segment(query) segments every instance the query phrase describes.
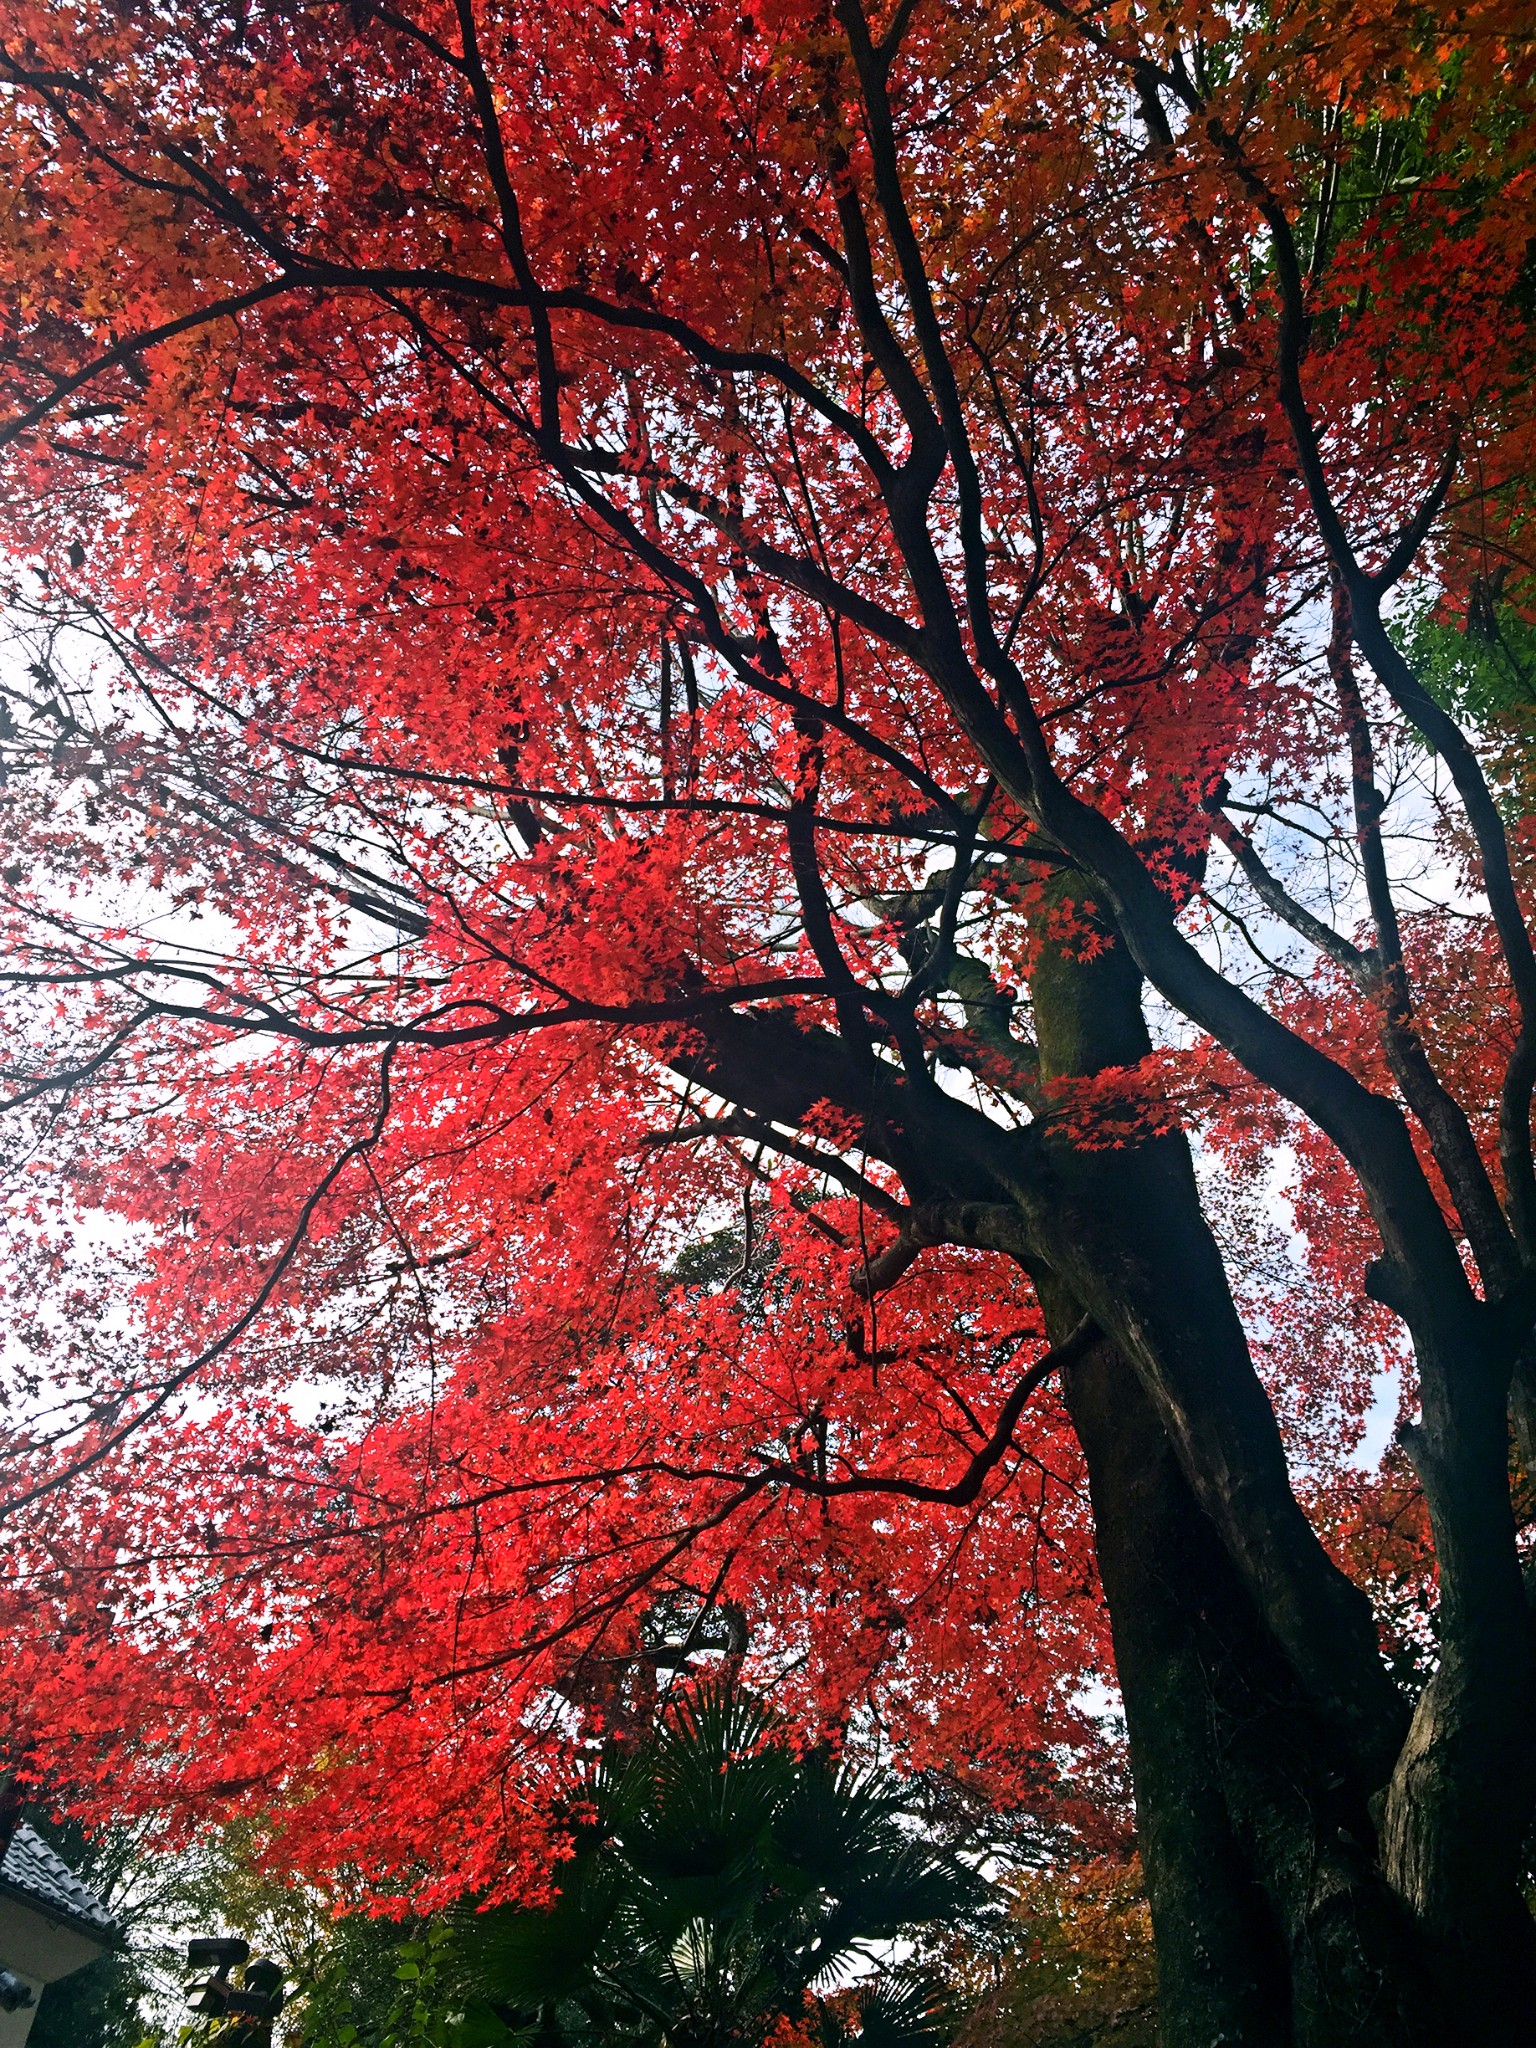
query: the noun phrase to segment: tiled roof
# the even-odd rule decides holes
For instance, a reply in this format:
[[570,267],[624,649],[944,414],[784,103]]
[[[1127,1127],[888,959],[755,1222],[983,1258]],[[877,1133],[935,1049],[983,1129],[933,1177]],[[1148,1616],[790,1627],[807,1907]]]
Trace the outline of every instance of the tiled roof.
[[19,1825],[0,1863],[0,1893],[16,1898],[51,1919],[64,1922],[107,1945],[115,1944],[120,1934],[107,1911],[51,1847],[26,1823]]

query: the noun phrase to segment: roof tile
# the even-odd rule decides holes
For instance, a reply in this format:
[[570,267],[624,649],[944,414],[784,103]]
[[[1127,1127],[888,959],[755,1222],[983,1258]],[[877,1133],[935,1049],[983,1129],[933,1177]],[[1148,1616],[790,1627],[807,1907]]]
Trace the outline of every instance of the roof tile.
[[56,1852],[26,1822],[19,1825],[0,1862],[0,1891],[29,1904],[49,1918],[64,1921],[106,1943],[113,1943],[120,1933],[108,1912]]

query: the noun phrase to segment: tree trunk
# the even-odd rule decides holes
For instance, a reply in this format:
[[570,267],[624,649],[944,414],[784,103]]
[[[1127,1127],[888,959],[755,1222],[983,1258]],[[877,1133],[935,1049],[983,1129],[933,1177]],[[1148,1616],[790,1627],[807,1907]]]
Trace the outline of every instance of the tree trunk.
[[[1141,1847],[1158,1951],[1163,2034],[1169,2048],[1248,2044],[1256,2048],[1524,2047],[1536,2041],[1536,1949],[1529,1913],[1511,1890],[1506,1914],[1481,1914],[1447,1945],[1445,1899],[1432,1917],[1389,1879],[1391,1843],[1379,1847],[1371,1813],[1386,1779],[1370,1782],[1342,1731],[1330,1725],[1271,1632],[1191,1483],[1152,1397],[1133,1367],[1106,1339],[1068,1370],[1064,1392],[1088,1465],[1098,1553],[1127,1719]],[[1152,1286],[1208,1288],[1212,1250],[1184,1140],[1161,1137],[1127,1149],[1088,1151],[1055,1142],[1055,1164],[1071,1194],[1141,1259]],[[1088,962],[1048,948],[1031,981],[1042,1068],[1048,1078],[1134,1064],[1149,1050],[1135,968],[1115,947]],[[1058,1275],[1035,1274],[1053,1338],[1079,1322],[1083,1309]]]
[[1130,1738],[1141,1848],[1157,1940],[1164,2035],[1169,2048],[1213,2048],[1219,2043],[1285,2044],[1285,2048],[1408,2048],[1445,2037],[1430,2022],[1429,1988],[1415,1958],[1408,1918],[1375,1867],[1362,1802],[1333,1769],[1328,1739],[1262,1630],[1207,1517],[1200,1510],[1134,1374],[1107,1344],[1071,1368],[1067,1401],[1089,1464],[1097,1542]]

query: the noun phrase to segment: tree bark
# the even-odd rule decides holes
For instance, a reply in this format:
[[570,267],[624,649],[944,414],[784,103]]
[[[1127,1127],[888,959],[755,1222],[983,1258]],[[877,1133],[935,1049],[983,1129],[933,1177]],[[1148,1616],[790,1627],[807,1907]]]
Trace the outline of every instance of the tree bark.
[[1409,1920],[1374,1866],[1359,1800],[1332,1774],[1327,1740],[1264,1633],[1207,1517],[1201,1512],[1134,1374],[1107,1344],[1070,1368],[1066,1398],[1089,1464],[1099,1565],[1109,1608],[1132,1757],[1140,1843],[1157,1944],[1163,2034],[1169,2048],[1210,2048],[1239,2042],[1261,2048],[1412,2048],[1435,2039],[1427,1984],[1414,1958]]
[[[1506,1912],[1455,1915],[1425,1816],[1454,1792],[1443,1782],[1409,1784],[1416,1742],[1432,1754],[1433,1705],[1422,1701],[1387,1804],[1387,1838],[1379,1845],[1371,1810],[1381,1810],[1385,1773],[1361,1767],[1360,1752],[1328,1718],[1270,1624],[1194,1484],[1145,1377],[1106,1339],[1065,1374],[1065,1397],[1088,1464],[1098,1554],[1127,1719],[1141,1846],[1158,1950],[1163,2033],[1170,2048],[1249,2042],[1260,2048],[1414,2048],[1414,2044],[1536,2042],[1536,1976],[1530,1915],[1511,1889]],[[1074,1201],[1143,1261],[1144,1285],[1179,1291],[1182,1317],[1229,1317],[1230,1299],[1207,1302],[1215,1259],[1184,1140],[1160,1137],[1124,1149],[1089,1151],[1053,1139],[1054,1166]],[[1136,968],[1117,946],[1089,961],[1045,948],[1031,984],[1042,1071],[1048,1078],[1134,1064],[1149,1050]],[[1059,1273],[1035,1272],[1053,1338],[1076,1326],[1083,1304]],[[1418,1888],[1403,1886],[1393,1828],[1427,1844]],[[1471,1983],[1473,1954],[1484,1983]]]

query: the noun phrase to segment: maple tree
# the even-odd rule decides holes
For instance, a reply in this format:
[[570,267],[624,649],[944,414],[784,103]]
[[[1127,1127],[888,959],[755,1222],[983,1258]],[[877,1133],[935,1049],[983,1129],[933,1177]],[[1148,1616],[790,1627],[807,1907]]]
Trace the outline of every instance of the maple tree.
[[[14,1748],[114,1803],[193,1820],[263,1814],[292,1860],[428,1900],[548,1884],[552,1799],[575,1730],[634,1722],[657,1668],[689,1660],[711,1629],[808,1726],[860,1717],[909,1765],[1101,1841],[1114,1832],[1114,1757],[1086,1682],[1117,1673],[1170,2040],[1526,2041],[1536,1945],[1518,1887],[1536,1787],[1536,1678],[1518,1520],[1536,1441],[1535,995],[1521,780],[1453,691],[1429,689],[1412,631],[1529,621],[1531,10],[1507,0],[1438,8],[911,0],[526,6],[503,0],[4,1],[5,534],[18,642],[3,725],[14,1432],[8,1489]],[[1403,1421],[1379,1482],[1349,1466],[1389,1372]]]
[[962,2044],[994,2039],[1014,2048],[1149,2048],[1158,2039],[1156,1975],[1147,1907],[1135,1865],[1111,1858],[1067,1870],[1029,1872],[1016,1882],[1011,1908],[1017,1925],[1017,1949],[982,1993],[957,2040]]

